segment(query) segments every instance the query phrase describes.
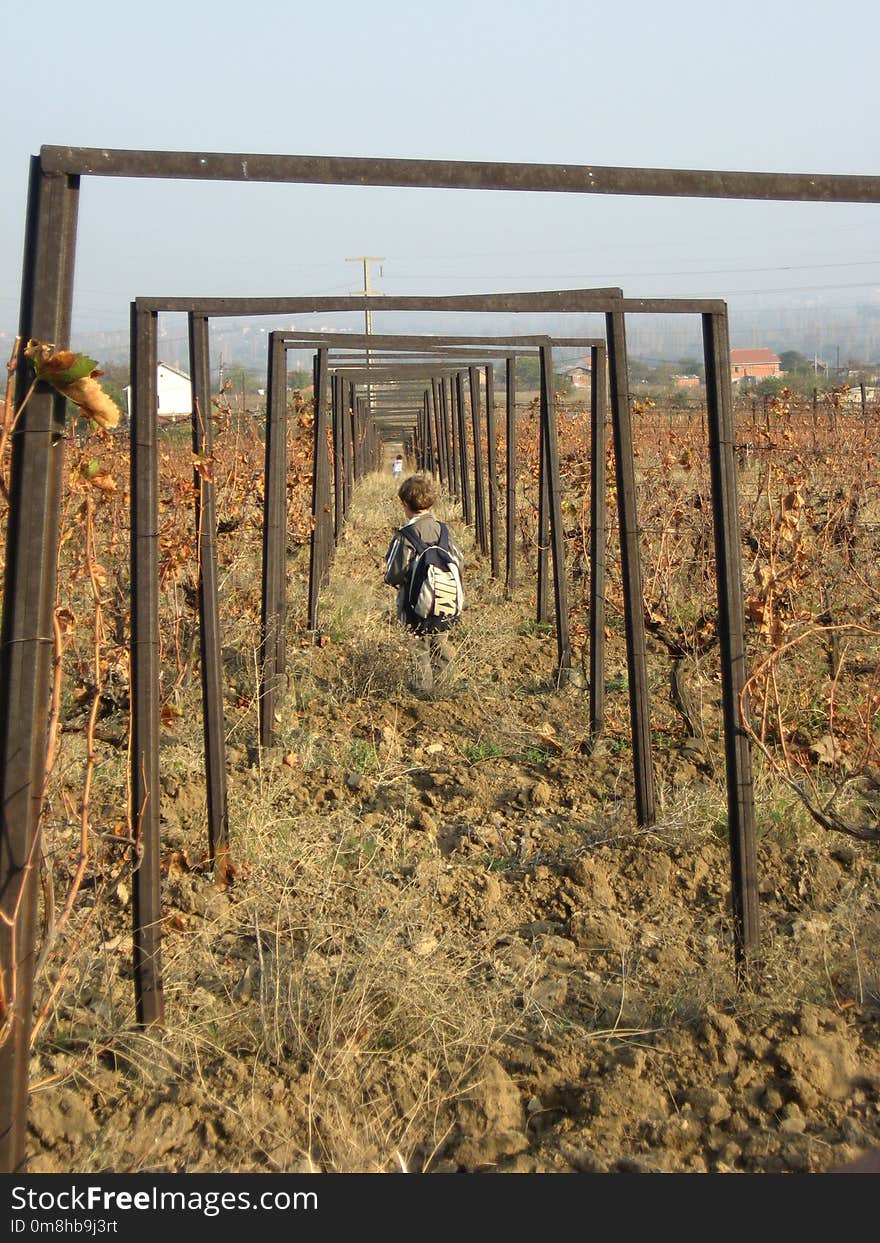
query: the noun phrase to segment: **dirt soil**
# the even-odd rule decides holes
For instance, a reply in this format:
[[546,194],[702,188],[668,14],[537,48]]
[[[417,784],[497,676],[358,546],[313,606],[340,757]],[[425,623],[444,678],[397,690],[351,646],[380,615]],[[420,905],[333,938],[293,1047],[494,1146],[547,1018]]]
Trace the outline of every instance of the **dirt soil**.
[[[422,700],[376,670],[397,639],[390,633],[367,649],[351,631],[293,648],[291,698],[278,747],[261,752],[243,735],[230,737],[229,771],[234,883],[218,888],[204,867],[204,789],[193,768],[199,740],[164,737],[162,794],[165,1028],[140,1031],[132,1020],[130,877],[96,880],[91,923],[81,925],[91,956],[74,962],[34,1047],[28,1140],[29,1171],[619,1173],[658,1172],[828,1172],[880,1146],[880,994],[877,848],[789,821],[785,802],[762,809],[758,843],[763,954],[753,976],[738,982],[735,968],[720,744],[677,740],[656,758],[663,813],[652,827],[635,823],[630,753],[612,740],[592,749],[586,741],[587,698],[583,684],[554,685],[555,636],[520,624],[528,604],[512,620],[514,641],[494,646],[472,618],[457,641],[473,657],[472,674],[444,694]],[[243,646],[229,655],[230,703],[248,668]],[[379,523],[369,540],[373,567],[387,537]],[[625,718],[626,690],[608,702]]]

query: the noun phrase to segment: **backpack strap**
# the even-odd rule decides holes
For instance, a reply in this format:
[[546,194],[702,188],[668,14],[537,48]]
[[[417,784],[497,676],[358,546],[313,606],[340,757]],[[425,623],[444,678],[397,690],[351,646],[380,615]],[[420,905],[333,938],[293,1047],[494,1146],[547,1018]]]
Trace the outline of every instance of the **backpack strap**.
[[450,551],[449,530],[447,524],[441,522],[439,536],[435,545],[430,545],[424,542],[412,526],[405,526],[399,529],[398,534],[415,548],[418,554],[432,546],[439,546],[448,552]]
[[428,546],[411,526],[404,526],[398,530],[398,535],[412,546],[418,554],[423,552]]

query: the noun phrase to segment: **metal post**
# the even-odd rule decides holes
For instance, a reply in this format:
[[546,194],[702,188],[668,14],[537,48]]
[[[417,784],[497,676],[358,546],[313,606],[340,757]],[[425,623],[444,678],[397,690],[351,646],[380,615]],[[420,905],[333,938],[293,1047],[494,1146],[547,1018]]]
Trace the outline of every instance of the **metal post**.
[[467,445],[463,375],[460,370],[455,376],[456,408],[456,414],[459,460],[459,474],[463,519],[466,524],[471,524],[473,520],[471,500],[470,474]]
[[329,516],[324,510],[329,498],[329,468],[326,438],[326,397],[328,366],[328,352],[325,347],[318,350],[315,358],[313,478],[312,495],[312,528],[310,544],[310,561],[308,607],[308,628],[316,631],[318,623],[318,599],[321,588],[324,584],[327,550],[327,520]]
[[553,573],[557,644],[557,673],[570,669],[571,662],[565,556],[561,504],[561,487],[554,391],[552,347],[541,345],[540,350],[542,402],[542,440],[544,444],[547,470],[546,488],[550,543],[553,559]]
[[348,386],[344,376],[340,375],[338,379],[338,407],[336,442],[336,449],[339,459],[338,467],[340,478],[340,498],[341,502],[340,523],[340,534],[349,509],[348,446],[348,425],[347,392]]
[[349,501],[355,483],[359,477],[357,455],[356,401],[354,384],[347,384],[346,389],[347,395],[346,418],[346,432],[347,448],[346,452],[347,468],[347,484]]
[[[11,1173],[24,1169],[36,923],[38,865],[40,854],[40,816],[46,760],[57,554],[60,530],[60,501],[65,453],[65,401],[46,384],[37,385],[12,434],[11,486],[7,533],[3,607],[0,718],[2,801],[2,830],[0,834],[0,963],[6,988],[10,1032],[0,1049],[0,1171]],[[37,156],[30,163],[19,330],[22,346],[31,338],[65,347],[69,340],[79,177],[45,173]],[[14,402],[19,410],[30,383],[22,353],[18,354]]]
[[434,429],[434,437],[437,450],[438,477],[442,485],[448,488],[448,464],[446,458],[446,451],[445,438],[440,406],[439,382],[436,376],[431,378],[431,407]]
[[428,452],[429,468],[432,474],[439,479],[439,467],[436,443],[431,415],[430,390],[426,388],[423,399],[423,419],[425,430],[425,438]]
[[366,429],[363,398],[357,396],[353,410],[353,433],[355,448],[356,479],[362,478],[366,470],[366,446],[365,441]]
[[197,460],[208,459],[208,470],[194,468],[195,513],[198,548],[198,590],[201,660],[202,707],[206,773],[209,857],[217,880],[227,880],[230,865],[223,696],[222,646],[219,613],[216,544],[216,515],[215,488],[210,473],[210,458],[213,451],[213,424],[211,409],[208,319],[191,313],[188,317],[190,364],[192,380],[192,434],[193,452]]
[[268,361],[263,514],[261,627],[259,665],[259,722],[261,746],[268,747],[274,744],[276,706],[279,684],[284,668],[284,634],[286,610],[286,468],[287,464],[286,353],[282,342],[272,333]]
[[494,403],[494,366],[490,363],[485,367],[487,434],[488,511],[491,578],[499,577],[498,500],[497,455],[495,412]]
[[718,615],[731,862],[735,949],[738,964],[742,967],[760,945],[759,906],[754,819],[754,796],[749,739],[741,725],[740,698],[746,679],[746,660],[741,550],[735,455],[735,436],[729,370],[729,343],[726,314],[706,314],[702,315],[717,579]]
[[539,482],[537,544],[537,591],[536,622],[541,623],[548,623],[551,618],[549,584],[549,538],[550,526],[548,509],[549,505],[547,449],[547,440],[543,432],[549,418],[549,411],[553,405],[553,393],[547,393],[542,370],[541,377],[539,407]]
[[605,349],[594,345],[591,349],[591,404],[590,415],[591,489],[590,502],[591,522],[590,545],[590,640],[589,663],[590,735],[595,738],[601,736],[604,726],[605,686],[605,608],[606,568],[606,396],[607,374]]
[[639,826],[649,826],[657,820],[651,755],[650,712],[646,658],[643,603],[636,501],[636,492],[625,334],[625,317],[622,309],[606,312],[606,335],[608,343],[610,380],[623,586],[636,810]]
[[333,534],[334,544],[341,537],[343,513],[343,445],[342,422],[342,376],[334,374],[331,385],[331,417],[333,472]]
[[457,422],[454,401],[454,390],[451,379],[447,377],[442,380],[441,389],[441,403],[447,447],[447,459],[449,463],[449,476],[452,494],[456,501],[460,499],[459,469],[459,457],[457,449]]
[[506,591],[509,597],[516,587],[516,462],[517,447],[516,424],[516,393],[515,356],[510,356],[506,361]]
[[132,823],[137,867],[134,873],[133,898],[134,974],[137,1022],[145,1026],[162,1021],[164,1011],[161,975],[161,924],[159,798],[159,654],[157,372],[157,313],[140,309],[136,302],[132,306],[132,387],[133,407],[131,423],[130,476],[132,624],[130,664],[132,731],[131,761]]
[[489,549],[487,533],[484,488],[484,480],[480,418],[481,404],[479,386],[479,368],[474,366],[468,368],[469,380],[472,436],[473,440],[475,536],[481,553],[487,556]]

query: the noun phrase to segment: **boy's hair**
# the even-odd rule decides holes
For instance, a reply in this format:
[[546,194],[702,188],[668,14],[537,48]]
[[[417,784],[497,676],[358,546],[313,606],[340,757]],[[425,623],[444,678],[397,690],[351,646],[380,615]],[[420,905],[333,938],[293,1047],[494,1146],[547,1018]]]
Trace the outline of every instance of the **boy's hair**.
[[402,503],[415,512],[420,512],[430,509],[436,501],[436,494],[433,482],[430,478],[424,475],[413,475],[404,480],[400,486],[397,494]]

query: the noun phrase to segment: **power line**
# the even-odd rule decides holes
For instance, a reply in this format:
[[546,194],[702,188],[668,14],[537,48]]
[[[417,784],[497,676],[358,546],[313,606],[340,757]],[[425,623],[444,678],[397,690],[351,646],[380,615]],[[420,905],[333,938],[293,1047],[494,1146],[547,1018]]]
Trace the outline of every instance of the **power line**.
[[[548,280],[565,279],[591,280],[621,278],[688,278],[712,275],[741,275],[761,273],[816,271],[833,268],[864,267],[880,264],[879,259],[820,264],[816,263],[750,268],[742,267],[734,268],[667,271],[649,271],[637,270],[629,272],[616,271],[592,273],[583,276],[570,273],[549,273],[545,270],[530,273],[517,270],[516,279],[525,277]],[[438,280],[460,280],[462,276],[455,274],[445,275],[432,272],[417,272],[409,274],[395,273],[395,280],[403,281],[431,279]]]

